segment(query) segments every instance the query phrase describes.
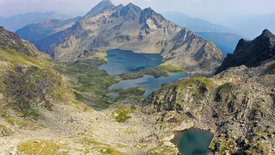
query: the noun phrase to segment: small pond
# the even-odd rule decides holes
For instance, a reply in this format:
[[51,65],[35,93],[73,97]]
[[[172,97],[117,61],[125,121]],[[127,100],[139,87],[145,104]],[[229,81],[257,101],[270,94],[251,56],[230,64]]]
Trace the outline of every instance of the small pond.
[[179,151],[182,155],[207,155],[210,151],[208,148],[213,137],[213,133],[212,135],[210,132],[197,129],[191,129],[187,130],[177,133],[175,137],[172,141],[178,147]]

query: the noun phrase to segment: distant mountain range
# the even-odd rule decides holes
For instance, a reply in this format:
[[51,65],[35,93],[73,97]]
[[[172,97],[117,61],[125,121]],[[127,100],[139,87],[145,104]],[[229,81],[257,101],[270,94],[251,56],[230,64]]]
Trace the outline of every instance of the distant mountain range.
[[236,31],[227,27],[220,25],[211,23],[211,22],[202,19],[196,18],[194,18],[179,12],[165,12],[167,13],[163,13],[164,17],[182,27],[186,27],[191,30],[195,32],[211,32],[230,33],[235,33]]
[[221,24],[231,28],[239,32],[237,33],[241,35],[250,39],[252,39],[260,35],[263,29],[268,29],[272,32],[275,33],[275,13],[271,13],[273,14],[255,15],[248,15],[242,16],[232,17],[223,21],[220,21]]
[[237,31],[221,25],[214,24],[208,21],[201,19],[188,16],[183,13],[177,12],[167,12],[169,13],[164,13],[164,17],[165,17],[181,27],[186,27],[191,30],[195,32],[201,37],[208,40],[211,40],[217,45],[218,49],[219,47],[225,56],[229,53],[233,53],[234,50],[238,42],[242,37],[241,36],[237,34]]
[[[121,5],[117,6],[113,5],[111,1],[107,0],[103,0],[72,26],[62,31],[53,34],[47,35],[42,39],[32,41],[40,50],[47,53],[59,61],[73,61],[84,52],[87,53],[96,49],[101,49],[105,50],[112,49],[122,49],[131,50],[138,53],[159,53],[164,57],[164,62],[177,66],[181,66],[190,71],[194,72],[203,70],[207,74],[213,72],[220,64],[224,57],[222,53],[215,45],[212,41],[207,41],[200,37],[195,33],[185,28],[182,28],[167,20],[161,15],[150,8],[142,9],[131,3],[125,6]],[[32,28],[24,28],[16,32],[24,39],[32,39],[27,34],[33,36],[31,32]],[[40,29],[43,26],[48,24],[40,24]],[[47,26],[42,29],[49,28],[49,26]],[[46,32],[42,30],[37,32]],[[31,25],[35,27],[39,25]]]
[[229,33],[213,32],[196,32],[199,36],[203,38],[208,40],[212,40],[216,45],[217,47],[221,49],[221,50],[225,56],[228,54],[233,53],[233,52],[235,49],[238,42],[242,37],[238,35],[233,33]]
[[75,17],[77,18],[73,18],[65,20],[53,19],[49,19],[41,23],[35,24],[30,24],[16,31],[20,36],[22,38],[29,41],[34,44],[38,44],[38,40],[39,41],[51,35],[64,30],[73,25],[79,20],[80,20],[81,17]]
[[29,24],[38,23],[42,22],[48,19],[65,19],[70,18],[70,16],[54,12],[46,12],[42,13],[38,12],[30,12],[28,13],[20,14],[9,17],[0,17],[0,26],[2,26],[9,30],[14,32],[19,29]]

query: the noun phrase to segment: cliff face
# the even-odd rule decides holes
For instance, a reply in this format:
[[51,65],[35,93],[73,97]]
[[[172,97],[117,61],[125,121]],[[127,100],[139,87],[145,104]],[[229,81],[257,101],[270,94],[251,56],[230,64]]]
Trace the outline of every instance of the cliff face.
[[241,66],[239,65],[244,65],[248,67],[255,67],[259,66],[267,61],[274,60],[275,58],[275,36],[268,30],[264,30],[262,34],[258,37],[251,41],[247,41],[243,39],[240,40],[233,54],[229,54],[218,69],[216,73],[218,73],[227,69],[230,67]]
[[164,58],[164,61],[178,66],[182,66],[186,69],[196,71],[204,69],[208,72],[213,72],[216,67],[220,64],[223,59],[223,53],[216,47],[212,41],[207,41],[201,38],[196,34],[186,29],[182,29],[166,19],[162,16],[149,8],[143,10],[131,3],[126,6],[115,6],[109,1],[103,1],[96,6],[80,20],[71,27],[63,31],[54,34],[42,40],[41,43],[46,43],[46,45],[38,44],[39,49],[49,54],[59,61],[72,61],[75,56],[84,52],[82,51],[93,49],[102,49],[106,50],[111,49],[123,49],[141,53],[161,53]]
[[[214,133],[214,137],[210,145],[210,149],[215,153],[224,153],[226,152],[234,154],[252,153],[270,154],[274,154],[274,143],[275,131],[274,127],[275,123],[274,119],[275,105],[274,95],[275,75],[266,73],[274,70],[274,61],[262,66],[251,69],[244,66],[233,68],[219,74],[212,78],[196,78],[165,87],[156,91],[145,100],[144,109],[150,116],[155,118],[165,131],[178,131],[187,129],[192,127],[201,129],[210,130]],[[171,124],[171,120],[177,123],[174,127],[168,126],[165,124]]]

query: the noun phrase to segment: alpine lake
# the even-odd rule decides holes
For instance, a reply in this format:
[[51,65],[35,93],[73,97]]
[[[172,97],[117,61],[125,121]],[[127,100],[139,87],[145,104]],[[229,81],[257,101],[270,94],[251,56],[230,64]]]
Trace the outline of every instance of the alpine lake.
[[[107,63],[100,66],[99,69],[101,70],[105,70],[108,74],[112,76],[121,74],[126,73],[137,72],[144,69],[149,68],[156,67],[163,63],[161,54],[145,54],[135,53],[131,51],[115,49],[113,50],[108,50],[106,58],[108,59]],[[210,143],[213,136],[211,133],[197,129],[190,129],[185,131],[177,133],[175,137],[172,141],[178,148],[180,153],[184,155],[205,155],[209,153],[208,147]],[[147,90],[144,95],[144,99],[154,91],[162,87],[163,84],[172,82],[178,79],[184,78],[188,75],[185,73],[171,73],[170,76],[164,77],[160,77],[156,78],[150,75],[144,75],[143,77],[135,79],[127,80],[120,81],[119,83],[113,85],[108,89],[127,89],[141,86]]]
[[[107,63],[100,66],[99,69],[101,70],[105,70],[110,76],[126,73],[136,72],[147,68],[157,67],[159,65],[163,63],[162,59],[163,59],[161,55],[159,54],[145,54],[135,53],[131,51],[115,49],[116,50],[111,50],[107,51],[107,56],[106,58],[108,59]],[[108,88],[111,89],[127,89],[140,86],[145,88],[146,90],[144,97],[145,98],[149,95],[154,91],[160,88],[161,88],[162,84],[172,82],[178,79],[186,77],[188,75],[185,73],[171,73],[170,76],[164,77],[160,77],[156,78],[150,75],[145,75],[141,78],[134,79],[130,80],[124,80]]]

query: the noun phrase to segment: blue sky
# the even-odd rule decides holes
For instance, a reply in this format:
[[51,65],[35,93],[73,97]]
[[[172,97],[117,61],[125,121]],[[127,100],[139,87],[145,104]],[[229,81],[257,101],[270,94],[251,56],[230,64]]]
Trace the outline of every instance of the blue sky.
[[[275,12],[275,0],[113,0],[113,3],[117,5],[121,3],[124,4],[131,2],[143,8],[150,7],[159,12],[166,12],[173,11],[182,12],[186,14],[194,17],[198,17],[213,20],[221,20],[228,17],[233,16],[251,14],[266,14]],[[41,12],[50,11],[56,11],[69,14],[76,14],[85,13],[90,10],[93,6],[97,4],[101,0],[0,0],[0,16],[8,16],[20,13],[37,11]]]

